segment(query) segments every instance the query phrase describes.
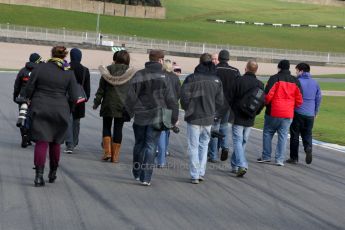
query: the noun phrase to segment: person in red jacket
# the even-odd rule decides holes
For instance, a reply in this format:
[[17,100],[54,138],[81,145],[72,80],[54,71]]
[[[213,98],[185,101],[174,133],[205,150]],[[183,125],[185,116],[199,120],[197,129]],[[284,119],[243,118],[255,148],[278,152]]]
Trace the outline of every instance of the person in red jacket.
[[272,139],[276,131],[278,134],[278,140],[275,157],[275,164],[278,166],[284,166],[285,153],[288,133],[294,114],[294,109],[302,105],[303,101],[301,85],[297,78],[293,77],[290,72],[290,64],[288,60],[281,60],[278,65],[279,72],[277,74],[270,77],[265,88],[265,99],[266,109],[263,133],[263,148],[262,157],[257,159],[258,163],[271,162],[272,143]]

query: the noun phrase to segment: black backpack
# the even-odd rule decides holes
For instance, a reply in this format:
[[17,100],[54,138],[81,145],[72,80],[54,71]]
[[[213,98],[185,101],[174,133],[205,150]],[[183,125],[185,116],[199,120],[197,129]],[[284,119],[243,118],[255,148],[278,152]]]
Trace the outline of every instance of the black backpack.
[[258,111],[263,107],[265,100],[265,95],[264,90],[258,87],[254,87],[247,91],[239,102],[239,108],[242,113],[252,118],[256,116]]

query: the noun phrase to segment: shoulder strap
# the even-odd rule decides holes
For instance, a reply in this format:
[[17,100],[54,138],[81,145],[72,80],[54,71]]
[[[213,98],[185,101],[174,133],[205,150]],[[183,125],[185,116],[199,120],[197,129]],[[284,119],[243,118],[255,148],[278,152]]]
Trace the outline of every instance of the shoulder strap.
[[82,80],[82,84],[80,85],[84,86],[85,78],[86,71],[86,67],[83,66],[83,71]]

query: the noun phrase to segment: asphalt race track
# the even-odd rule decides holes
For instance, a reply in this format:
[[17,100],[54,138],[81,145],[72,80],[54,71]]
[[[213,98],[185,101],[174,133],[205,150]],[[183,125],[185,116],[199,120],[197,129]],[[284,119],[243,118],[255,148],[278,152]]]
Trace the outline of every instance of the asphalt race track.
[[[192,185],[189,180],[188,159],[186,152],[185,125],[181,118],[180,134],[171,134],[170,147],[169,168],[155,169],[151,187],[141,186],[131,175],[132,148],[134,142],[131,124],[127,123],[124,128],[124,137],[119,164],[104,163],[100,161],[102,153],[100,145],[102,121],[98,115],[99,111],[93,111],[91,107],[94,93],[98,85],[99,75],[92,75],[92,97],[87,106],[86,118],[82,120],[79,146],[72,155],[62,154],[56,182],[39,189],[33,186],[34,173],[33,166],[33,146],[24,149],[20,148],[20,139],[19,130],[15,125],[18,113],[17,107],[12,101],[12,93],[15,73],[0,73],[0,230],[48,230],[115,229],[235,229],[240,230],[267,229],[345,229],[345,154],[318,146],[314,146],[314,156],[312,165],[304,164],[304,153],[300,152],[300,164],[281,167],[270,164],[259,164],[254,162],[262,150],[262,133],[253,129],[247,149],[247,157],[249,161],[249,169],[244,178],[236,178],[229,170],[229,162],[216,164],[209,163],[204,182],[198,185]],[[45,178],[49,172],[46,167]]]

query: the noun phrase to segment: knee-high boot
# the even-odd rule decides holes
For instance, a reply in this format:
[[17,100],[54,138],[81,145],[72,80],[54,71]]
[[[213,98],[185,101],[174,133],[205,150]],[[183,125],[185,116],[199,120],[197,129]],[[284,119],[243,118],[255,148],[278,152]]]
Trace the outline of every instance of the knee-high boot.
[[112,150],[111,161],[113,163],[117,163],[119,162],[119,158],[120,152],[121,144],[117,143],[112,143],[112,147],[111,152]]
[[44,166],[36,166],[35,168],[36,174],[35,178],[34,183],[36,187],[44,186],[45,184],[44,177],[43,179],[44,170]]
[[103,144],[104,156],[103,154],[102,160],[107,161],[110,159],[111,159],[111,154],[112,156],[111,149],[111,137],[109,136],[105,136],[107,137],[103,137]]

